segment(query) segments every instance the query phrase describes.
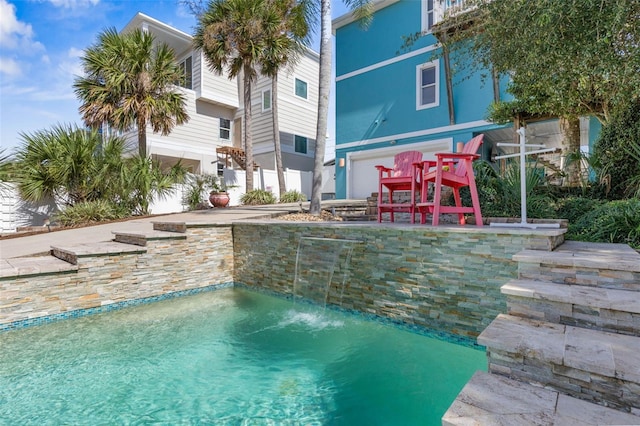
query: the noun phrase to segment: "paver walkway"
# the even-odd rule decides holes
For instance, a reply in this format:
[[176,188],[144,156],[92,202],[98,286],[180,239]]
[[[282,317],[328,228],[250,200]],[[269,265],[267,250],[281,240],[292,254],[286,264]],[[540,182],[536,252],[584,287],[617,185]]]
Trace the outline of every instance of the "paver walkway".
[[140,218],[135,218],[130,220],[80,228],[62,230],[14,238],[0,239],[0,259],[6,259],[48,253],[52,245],[64,244],[69,245],[107,241],[113,240],[113,231],[131,232],[129,231],[144,232],[153,230],[153,222],[164,221],[170,221],[194,223],[230,223],[240,220],[267,217],[299,210],[299,206],[292,204],[288,205],[275,206],[236,207],[223,209],[213,209]]

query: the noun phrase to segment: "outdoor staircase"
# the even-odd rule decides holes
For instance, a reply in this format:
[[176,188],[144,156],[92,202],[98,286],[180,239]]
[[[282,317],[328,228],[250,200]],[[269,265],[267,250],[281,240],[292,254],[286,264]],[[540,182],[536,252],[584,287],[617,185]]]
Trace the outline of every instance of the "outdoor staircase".
[[324,209],[330,210],[333,215],[341,217],[345,221],[375,221],[377,218],[375,207],[371,211],[369,200],[350,200],[349,202],[341,203],[334,203],[326,208]]
[[228,158],[231,158],[242,170],[246,170],[246,156],[244,150],[240,148],[228,146],[224,146],[216,149],[217,154],[224,154],[226,158],[224,163],[228,163]]
[[504,285],[501,290],[507,297],[507,314],[500,314],[478,337],[478,343],[487,347],[488,373],[477,373],[465,387],[443,418],[443,424],[452,425],[467,424],[471,418],[478,424],[640,424],[640,254],[626,245],[567,242],[552,252],[525,250],[513,256],[519,265],[518,277]]

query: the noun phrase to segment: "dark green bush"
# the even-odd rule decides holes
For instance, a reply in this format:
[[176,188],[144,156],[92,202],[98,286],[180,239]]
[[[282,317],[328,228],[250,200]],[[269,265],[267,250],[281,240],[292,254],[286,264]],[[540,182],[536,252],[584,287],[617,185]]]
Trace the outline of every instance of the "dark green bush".
[[54,223],[58,223],[64,226],[75,226],[111,220],[121,219],[129,216],[129,211],[126,207],[104,200],[97,200],[79,203],[73,206],[68,207],[55,215],[53,219]]
[[[473,166],[483,217],[520,217],[521,213],[520,184],[519,169],[515,161],[509,164],[504,175],[500,176],[487,161],[476,161]],[[543,192],[536,192],[535,189],[542,187],[543,178],[536,167],[528,167],[527,172],[527,216],[531,218],[553,218],[555,214],[553,206],[553,198]],[[462,188],[461,193],[464,205],[471,205],[470,195],[467,188]]]
[[272,192],[260,189],[256,189],[246,193],[242,195],[241,200],[242,204],[247,205],[257,205],[276,204],[276,197]]
[[613,201],[600,205],[583,215],[573,224],[569,223],[569,230],[565,238],[574,240],[596,242],[625,243],[640,249],[640,199],[636,198],[632,199]]
[[557,199],[555,207],[556,211],[555,216],[557,218],[567,219],[571,223],[575,223],[580,217],[605,203],[605,201],[588,197],[572,196],[561,199]]
[[640,100],[637,100],[630,108],[615,115],[611,119],[602,129],[594,148],[594,162],[597,166],[599,175],[608,188],[608,196],[612,199],[620,199],[631,196],[637,196],[640,191]]
[[307,201],[307,199],[306,195],[296,190],[292,190],[285,192],[280,199],[280,203],[289,203],[302,202]]

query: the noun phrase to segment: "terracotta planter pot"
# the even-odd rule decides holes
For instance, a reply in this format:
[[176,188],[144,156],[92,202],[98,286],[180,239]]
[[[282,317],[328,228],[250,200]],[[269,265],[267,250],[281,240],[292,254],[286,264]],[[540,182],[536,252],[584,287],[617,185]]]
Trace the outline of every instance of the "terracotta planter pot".
[[210,203],[215,207],[225,207],[229,204],[230,200],[228,193],[224,192],[211,192],[209,198]]

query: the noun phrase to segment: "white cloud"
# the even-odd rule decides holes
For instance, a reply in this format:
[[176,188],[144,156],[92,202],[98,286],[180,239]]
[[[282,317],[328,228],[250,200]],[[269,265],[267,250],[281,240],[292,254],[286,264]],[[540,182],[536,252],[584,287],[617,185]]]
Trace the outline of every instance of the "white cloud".
[[17,61],[13,59],[4,57],[0,57],[0,74],[4,74],[13,77],[21,75],[21,69]]
[[37,92],[38,88],[34,86],[26,86],[22,85],[18,86],[14,85],[3,85],[0,89],[4,99],[7,99],[11,97],[24,97],[25,95],[29,95]]
[[0,46],[9,49],[21,50],[22,53],[29,53],[44,50],[44,46],[41,43],[34,40],[34,33],[31,25],[18,20],[16,16],[16,9],[14,5],[4,0],[0,0]]
[[68,79],[71,81],[73,80],[74,76],[78,76],[83,75],[83,69],[81,64],[79,60],[73,60],[69,61],[61,61],[58,66],[59,76],[63,79]]
[[84,55],[84,50],[75,48],[76,47],[71,47],[68,51],[68,57],[71,58],[78,58]]
[[45,64],[50,64],[50,57],[46,54],[41,57],[41,62]]
[[99,3],[100,0],[49,0],[50,3],[56,7],[61,7],[67,9],[74,9],[80,7],[93,6]]

